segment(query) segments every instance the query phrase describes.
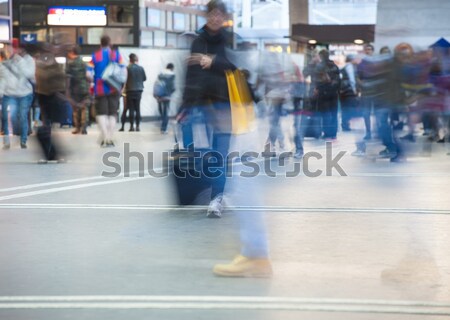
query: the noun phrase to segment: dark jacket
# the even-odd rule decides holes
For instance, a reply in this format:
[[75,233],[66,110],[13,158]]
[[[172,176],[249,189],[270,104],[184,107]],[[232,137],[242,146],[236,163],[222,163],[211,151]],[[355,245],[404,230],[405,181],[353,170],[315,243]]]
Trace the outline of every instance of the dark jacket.
[[207,32],[205,26],[198,31],[198,36],[194,41],[191,48],[191,54],[197,53],[214,55],[214,59],[211,68],[207,70],[203,70],[200,65],[192,65],[188,66],[187,70],[184,95],[183,96],[183,107],[205,106],[213,102],[229,102],[229,98],[225,70],[235,70],[236,68],[227,58],[225,53],[226,37],[225,30],[215,35],[211,35]]
[[87,74],[87,68],[86,64],[82,61],[81,57],[77,57],[77,58],[68,62],[66,68],[66,75],[69,80],[69,92],[71,97],[74,98],[85,97],[89,96],[90,85],[87,79],[86,72]]
[[316,67],[315,71],[316,75],[316,88],[318,92],[318,98],[323,100],[330,99],[332,100],[337,98],[340,86],[340,73],[339,69],[333,61],[329,60],[320,62]]
[[133,91],[143,91],[144,87],[144,84],[143,84],[146,80],[146,75],[144,69],[140,66],[134,63],[132,63],[127,67],[128,73],[128,75],[126,84],[125,88],[126,92]]

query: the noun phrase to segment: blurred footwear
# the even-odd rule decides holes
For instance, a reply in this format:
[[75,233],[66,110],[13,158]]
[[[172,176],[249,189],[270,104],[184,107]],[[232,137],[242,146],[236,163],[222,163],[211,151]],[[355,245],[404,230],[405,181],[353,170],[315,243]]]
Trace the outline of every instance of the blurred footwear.
[[44,159],[40,159],[40,161],[39,159],[37,163],[40,164],[47,164],[48,162],[48,160]]
[[122,132],[124,131],[124,127],[122,127],[117,131]]
[[397,156],[397,152],[393,151],[391,151],[387,148],[379,152],[379,156],[383,158],[393,158]]
[[140,132],[140,127],[138,125],[136,128],[136,132]]
[[413,134],[408,134],[400,138],[402,140],[411,142],[415,142],[416,140]]
[[73,134],[78,134],[82,131],[78,128],[77,128],[73,130],[72,133]]
[[83,135],[87,135],[87,130],[85,129],[83,129],[81,133]]
[[107,144],[106,140],[102,140],[100,144],[101,147],[103,148],[107,146]]
[[217,195],[210,203],[207,212],[207,217],[210,218],[221,218],[223,206],[222,204],[223,200],[223,196],[221,195]]
[[27,144],[25,142],[22,142],[20,143],[21,149],[27,149]]
[[363,157],[366,156],[366,152],[362,150],[357,150],[353,152],[350,154],[353,156],[359,157]]
[[113,141],[112,140],[108,140],[107,142],[106,140],[106,147],[115,147],[115,145]]
[[129,132],[134,132],[135,131],[134,127],[130,127]]
[[219,264],[215,265],[213,269],[213,273],[219,276],[228,277],[255,277],[268,278],[272,276],[273,274],[272,266],[270,260],[266,258],[260,259],[251,259],[241,255],[239,255],[229,264]]
[[363,138],[363,140],[371,140],[372,138],[370,134],[366,134]]
[[296,151],[298,152],[295,152],[294,157],[296,159],[302,159],[304,155],[304,153],[300,151]]
[[4,144],[2,148],[3,150],[7,150],[10,149],[10,144],[8,143],[6,144]]
[[391,157],[390,162],[397,163],[402,163],[406,162],[406,157],[402,156],[396,156],[392,158]]

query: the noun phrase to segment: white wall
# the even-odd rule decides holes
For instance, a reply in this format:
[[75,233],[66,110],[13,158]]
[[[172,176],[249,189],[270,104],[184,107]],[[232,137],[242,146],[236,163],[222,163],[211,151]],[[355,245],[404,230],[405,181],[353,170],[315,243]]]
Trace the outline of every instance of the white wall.
[[401,42],[408,42],[416,49],[425,49],[442,37],[450,39],[450,0],[378,0],[378,6],[375,39],[376,50],[385,45],[393,48]]
[[[159,116],[157,102],[153,96],[153,85],[158,75],[165,67],[170,62],[174,64],[176,77],[175,82],[176,90],[171,99],[170,114],[171,116],[175,115],[181,104],[185,78],[186,67],[185,60],[189,54],[189,50],[152,49],[142,48],[119,48],[120,52],[127,61],[130,53],[135,53],[139,58],[139,64],[145,69],[147,80],[144,84],[144,90],[141,102],[141,116]],[[250,82],[255,83],[258,72],[274,72],[274,66],[279,65],[286,76],[290,76],[294,73],[293,63],[297,64],[301,70],[303,67],[304,56],[297,54],[278,54],[256,51],[240,52],[232,51],[228,51],[227,55],[232,62],[238,67],[248,69],[251,74]]]
[[184,50],[154,49],[128,48],[119,48],[121,53],[128,62],[129,53],[135,53],[139,58],[139,64],[145,69],[147,80],[144,84],[144,90],[141,102],[141,116],[159,116],[157,102],[153,96],[153,85],[159,73],[163,70],[168,63],[173,63],[175,67],[174,71],[176,75],[175,82],[176,90],[171,99],[170,115],[175,115],[177,110],[181,103],[183,85],[185,76],[185,59],[190,51]]

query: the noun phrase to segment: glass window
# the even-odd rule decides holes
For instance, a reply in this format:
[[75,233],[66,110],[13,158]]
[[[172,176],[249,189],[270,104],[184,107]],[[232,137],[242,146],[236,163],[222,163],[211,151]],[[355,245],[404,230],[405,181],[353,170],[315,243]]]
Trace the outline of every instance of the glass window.
[[42,5],[22,5],[20,8],[20,24],[23,26],[39,26],[46,25],[47,11],[46,6]]
[[177,34],[173,33],[167,33],[167,43],[166,47],[175,48],[177,48]]
[[56,43],[75,43],[77,42],[76,33],[76,28],[66,27],[51,27],[53,28],[49,28],[49,33],[50,39],[54,41]]
[[141,33],[140,42],[141,40],[141,46],[150,47],[148,46],[153,46],[153,32],[151,31],[142,30]]
[[162,31],[154,31],[154,46],[159,47],[165,47],[166,45],[166,32]]
[[180,31],[186,30],[186,15],[182,13],[174,12],[173,17],[173,30],[182,30]]
[[9,41],[10,39],[10,23],[9,19],[0,19],[0,41]]
[[78,43],[89,45],[100,45],[100,40],[103,35],[108,35],[111,39],[111,43],[114,45],[133,45],[134,41],[133,32],[133,28],[111,28],[94,27],[86,28],[78,28]]
[[7,16],[9,16],[9,0],[0,0],[0,15]]
[[161,11],[156,9],[147,8],[147,26],[149,27],[153,27],[160,28],[161,26]]
[[109,26],[115,26],[119,25],[124,26],[124,25],[128,26],[132,26],[134,22],[134,6],[132,5],[109,5],[107,8],[107,22]]
[[197,29],[199,29],[205,25],[207,21],[206,17],[201,16],[197,16]]

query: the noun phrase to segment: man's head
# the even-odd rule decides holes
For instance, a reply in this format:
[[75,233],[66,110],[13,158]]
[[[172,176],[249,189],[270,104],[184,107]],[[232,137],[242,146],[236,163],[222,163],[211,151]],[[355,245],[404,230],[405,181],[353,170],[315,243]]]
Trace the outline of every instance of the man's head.
[[139,60],[137,55],[133,53],[132,52],[129,56],[129,59],[130,63],[137,63]]
[[319,52],[319,56],[321,61],[328,61],[329,59],[329,54],[328,50],[324,49]]
[[79,55],[81,51],[79,46],[75,45],[70,48],[68,52],[67,57],[72,60],[79,56]]
[[207,5],[207,23],[206,25],[210,31],[214,32],[218,32],[222,27],[224,23],[227,18],[227,10],[226,5],[223,1],[219,0],[211,0]]
[[369,44],[365,44],[367,45],[364,45],[364,53],[369,56],[372,56],[374,53],[374,49],[373,45]]
[[101,42],[101,47],[110,47],[111,45],[111,39],[108,35],[104,35],[101,37],[100,44]]
[[172,63],[168,63],[166,66],[166,69],[173,71],[174,69],[174,65]]

